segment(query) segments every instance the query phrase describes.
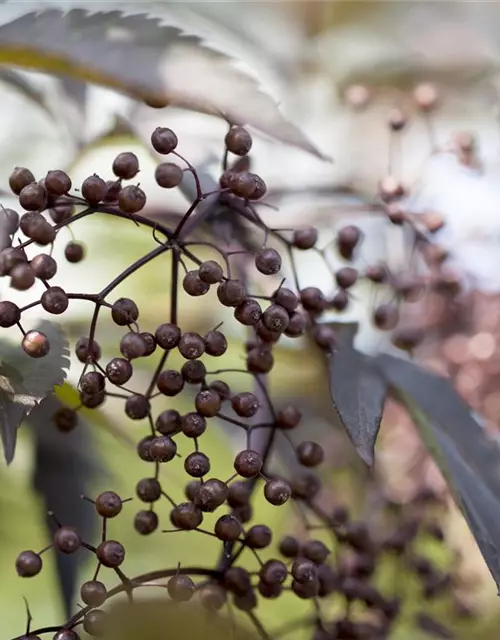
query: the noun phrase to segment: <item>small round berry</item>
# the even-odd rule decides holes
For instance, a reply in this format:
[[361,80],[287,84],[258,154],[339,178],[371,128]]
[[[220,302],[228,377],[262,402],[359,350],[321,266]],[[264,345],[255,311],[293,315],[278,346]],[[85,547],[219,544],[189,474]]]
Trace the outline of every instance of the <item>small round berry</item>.
[[82,405],[88,408],[96,408],[104,403],[106,398],[106,394],[104,390],[101,391],[94,394],[89,394],[85,392],[80,392],[80,401]]
[[278,597],[282,594],[283,590],[283,586],[279,583],[268,584],[262,581],[258,581],[257,588],[261,596],[267,599],[274,599]]
[[52,640],[80,640],[80,636],[73,630],[69,629],[62,629],[56,633],[53,637]]
[[384,303],[375,308],[373,315],[373,321],[376,327],[382,330],[391,331],[398,325],[400,317],[398,306],[390,303]]
[[240,172],[228,171],[225,176],[224,181],[231,193],[239,197],[247,199],[251,197],[257,186],[254,174],[247,172]]
[[167,350],[175,348],[178,344],[181,337],[181,330],[177,325],[169,323],[165,323],[158,326],[154,335],[156,343],[163,349]]
[[385,265],[381,264],[376,264],[367,267],[365,271],[365,277],[375,284],[381,284],[387,281],[388,275],[388,271]]
[[145,355],[147,348],[146,342],[141,336],[140,334],[131,331],[124,335],[120,341],[120,350],[123,356],[129,360],[141,357]]
[[155,531],[158,527],[159,521],[157,514],[153,511],[140,510],[142,511],[137,512],[134,519],[134,527],[137,532],[142,535],[149,535]]
[[329,305],[334,309],[340,312],[345,310],[347,308],[350,299],[347,291],[343,289],[339,289],[330,300]]
[[122,510],[123,504],[119,495],[112,491],[106,491],[99,494],[96,499],[94,505],[97,513],[101,516],[107,518],[112,518],[117,516]]
[[293,245],[298,249],[302,250],[306,250],[310,249],[314,247],[317,241],[318,237],[318,231],[313,227],[306,227],[302,229],[295,230],[293,234]]
[[269,479],[264,486],[264,496],[269,503],[275,506],[280,506],[286,503],[290,497],[292,492],[289,484],[285,480],[279,479]]
[[95,580],[84,582],[80,589],[80,597],[85,604],[94,607],[99,607],[106,601],[107,595],[107,590],[105,586],[102,582]]
[[272,540],[272,531],[268,526],[264,525],[255,525],[248,530],[245,537],[245,544],[249,547],[253,549],[262,549],[267,547],[271,544]]
[[52,419],[58,430],[64,433],[70,432],[77,426],[78,422],[78,416],[76,411],[68,407],[61,407],[53,414]]
[[15,167],[11,174],[9,178],[9,185],[13,193],[19,196],[23,188],[30,184],[35,182],[35,178],[31,171],[24,167]]
[[233,542],[237,540],[243,532],[242,523],[233,515],[227,514],[222,516],[216,521],[214,529],[215,534],[219,540],[226,542]]
[[106,376],[111,383],[119,386],[125,384],[132,377],[133,371],[132,365],[126,358],[116,357],[109,362],[106,367]]
[[269,373],[272,369],[274,365],[274,358],[270,349],[264,346],[260,346],[252,349],[248,352],[246,362],[248,371],[255,373]]
[[308,540],[302,547],[301,551],[305,558],[306,558],[313,562],[317,565],[319,565],[325,562],[330,552],[324,543],[318,540]]
[[164,370],[158,375],[156,383],[158,390],[163,394],[167,396],[172,397],[180,393],[184,387],[184,379],[180,372],[175,370]]
[[287,336],[293,338],[298,337],[304,334],[307,328],[308,324],[307,317],[303,313],[299,312],[294,312],[290,315],[289,322],[287,328],[284,333]]
[[341,257],[347,260],[351,260],[353,256],[355,248],[357,247],[361,239],[361,232],[359,228],[353,225],[347,225],[339,230],[337,236],[337,247]]
[[352,287],[357,281],[358,277],[358,271],[351,267],[345,267],[338,270],[335,274],[335,278],[337,283],[340,288],[344,289],[348,289]]
[[135,394],[126,399],[125,406],[125,412],[128,417],[134,420],[139,420],[147,417],[149,413],[150,409],[150,403],[146,396],[139,394]]
[[182,365],[181,372],[183,378],[186,382],[194,384],[198,384],[204,381],[206,374],[206,368],[204,364],[201,360],[189,360]]
[[54,544],[57,549],[63,553],[70,554],[79,549],[81,545],[81,539],[76,529],[72,527],[65,526],[58,528],[54,535]]
[[248,154],[252,146],[252,137],[246,129],[240,126],[233,126],[228,132],[225,137],[225,145],[228,151],[239,156],[244,156]]
[[20,577],[32,577],[40,573],[43,563],[40,555],[30,550],[21,552],[17,557],[16,562],[16,568],[17,572]]
[[424,339],[425,335],[423,330],[417,327],[403,327],[396,330],[392,337],[391,341],[395,347],[402,350],[411,351],[421,344]]
[[181,503],[172,509],[170,516],[171,522],[176,528],[187,531],[196,529],[203,521],[203,515],[200,509],[191,502],[184,503]]
[[24,186],[19,195],[19,203],[26,211],[40,211],[46,208],[48,195],[46,188],[42,185],[34,182]]
[[298,460],[303,466],[310,467],[315,467],[322,463],[324,459],[324,452],[323,447],[317,443],[312,441],[304,441],[297,446],[296,451]]
[[129,214],[133,214],[137,213],[143,209],[146,203],[146,194],[140,187],[133,185],[128,185],[120,190],[118,201],[119,207],[122,212]]
[[85,363],[89,363],[96,362],[100,359],[101,355],[101,349],[98,343],[94,340],[91,347],[90,345],[88,337],[83,337],[78,340],[75,348],[75,352],[77,357],[80,362]]
[[195,591],[195,584],[189,576],[180,574],[172,576],[168,581],[167,588],[170,597],[177,602],[185,602],[191,599]]
[[205,341],[199,334],[192,332],[187,332],[182,335],[179,341],[178,346],[179,351],[184,358],[189,359],[198,359],[205,351]]
[[65,203],[56,202],[49,209],[49,214],[53,222],[57,225],[66,221],[70,219],[74,212],[74,208],[73,204],[69,202]]
[[253,173],[254,174],[250,174],[253,179],[254,186],[252,192],[248,197],[249,200],[258,200],[262,198],[266,194],[267,190],[267,186],[262,178],[258,175]]
[[316,344],[322,349],[326,351],[332,351],[337,343],[337,335],[335,330],[333,327],[326,325],[316,325],[313,331],[313,338]]
[[80,243],[71,241],[67,243],[64,253],[66,260],[71,263],[76,263],[80,262],[84,258],[85,254],[84,246]]
[[106,626],[106,616],[105,612],[99,609],[93,609],[87,613],[84,617],[83,622],[83,628],[90,636],[97,637],[103,636],[105,631]]
[[103,201],[106,203],[116,203],[118,200],[120,192],[122,188],[121,180],[108,180],[106,182],[107,192],[105,197]]
[[46,356],[50,350],[50,344],[46,334],[36,330],[31,330],[26,333],[22,341],[22,348],[30,357],[39,358]]
[[67,194],[71,190],[72,182],[67,173],[61,170],[51,170],[47,172],[44,181],[45,187],[49,194],[56,196],[61,196]]
[[145,357],[152,355],[155,351],[157,346],[155,340],[154,335],[148,332],[141,332],[140,335],[144,341],[146,345],[146,350],[144,356]]
[[153,461],[150,451],[151,444],[156,436],[150,435],[144,437],[138,442],[137,447],[137,452],[142,461],[151,462]]
[[317,596],[319,592],[320,588],[320,583],[318,577],[317,579],[307,582],[299,582],[293,579],[291,587],[293,592],[299,597],[303,599],[309,599]]
[[246,478],[252,478],[260,474],[263,464],[263,458],[259,453],[250,449],[239,451],[234,461],[234,468],[238,474]]
[[201,452],[193,452],[186,457],[184,461],[184,468],[187,474],[195,478],[201,478],[209,473],[210,469],[210,461],[208,457]]
[[190,296],[197,297],[205,295],[210,289],[209,285],[202,280],[200,278],[197,270],[191,270],[186,273],[183,279],[182,285],[185,292]]
[[42,280],[49,280],[54,277],[57,271],[57,264],[53,257],[47,254],[37,254],[30,262],[30,265],[34,272],[36,277]]
[[4,300],[0,302],[0,327],[4,328],[8,328],[13,326],[19,322],[21,317],[21,313],[19,307],[15,303],[8,301]]
[[226,604],[227,598],[225,591],[219,584],[207,584],[202,586],[199,592],[199,596],[202,607],[208,611],[218,611]]
[[178,139],[176,134],[171,129],[162,127],[157,127],[153,132],[151,136],[151,144],[156,151],[161,154],[166,155],[174,151],[178,143]]
[[190,412],[183,416],[181,420],[181,426],[183,434],[187,437],[192,438],[198,438],[205,432],[206,428],[206,419],[202,416],[195,412]]
[[280,254],[274,248],[264,248],[255,255],[255,266],[259,272],[265,275],[275,275],[280,271],[282,263]]
[[241,481],[235,481],[229,485],[227,502],[230,507],[236,508],[241,506],[245,506],[249,504],[251,494],[250,489],[248,483]]
[[41,304],[45,311],[52,314],[59,315],[65,312],[69,305],[69,300],[67,295],[61,287],[50,287],[41,295]]
[[139,499],[144,502],[149,503],[157,501],[161,496],[161,486],[159,482],[156,478],[144,478],[137,483],[136,489],[136,493]]
[[209,388],[217,392],[223,401],[227,400],[231,397],[231,392],[229,386],[224,381],[220,380],[216,380],[210,383]]
[[310,473],[304,473],[304,474],[294,477],[292,481],[292,494],[295,498],[299,498],[305,500],[312,500],[320,490],[321,484],[317,476]]
[[286,309],[289,313],[293,313],[296,309],[299,303],[299,299],[293,291],[284,287],[280,287],[274,295],[274,302],[279,305]]
[[127,298],[120,298],[113,303],[111,310],[112,319],[118,326],[125,326],[137,321],[139,316],[139,311],[134,301]]
[[276,422],[278,427],[282,429],[292,429],[296,427],[300,422],[302,415],[299,409],[292,405],[287,405],[277,413],[276,418]]
[[223,270],[221,266],[216,261],[212,260],[208,260],[201,264],[198,270],[198,277],[204,282],[210,285],[220,282],[223,276]]
[[235,307],[242,303],[246,299],[247,295],[246,289],[244,285],[240,280],[230,279],[220,283],[217,289],[217,295],[219,300],[224,306]]
[[246,326],[253,326],[258,323],[262,316],[262,310],[259,303],[255,300],[251,299],[247,299],[235,308],[234,315],[235,319],[243,325]]
[[112,164],[112,170],[116,177],[126,180],[131,180],[139,171],[139,161],[136,155],[131,152],[124,152],[117,155]]
[[223,355],[226,351],[228,347],[227,339],[223,333],[219,331],[214,330],[207,333],[203,338],[205,346],[205,350],[207,354],[215,357],[219,357]]
[[262,318],[263,324],[271,331],[277,333],[282,333],[287,329],[289,322],[289,316],[287,311],[279,305],[275,304],[271,304],[264,312]]
[[397,132],[401,131],[405,127],[407,123],[407,119],[404,113],[398,108],[393,108],[395,109],[391,109],[388,115],[388,124],[392,131]]
[[324,295],[321,290],[316,287],[306,287],[300,291],[300,296],[301,302],[305,310],[313,312],[320,312],[324,310],[326,303]]
[[241,417],[249,418],[254,416],[260,407],[258,398],[252,392],[243,392],[234,396],[231,400],[233,410]]
[[27,258],[24,249],[17,247],[8,247],[0,252],[0,275],[4,276],[9,274],[13,267],[18,264],[27,262]]
[[260,567],[259,576],[262,582],[272,585],[275,584],[282,584],[286,580],[288,573],[286,565],[282,562],[278,560],[269,560]]
[[164,435],[172,435],[179,432],[181,429],[181,416],[179,412],[175,410],[170,409],[164,411],[158,416],[156,420],[155,427],[157,431]]
[[181,184],[183,176],[183,171],[177,164],[169,162],[158,164],[155,173],[155,180],[160,187],[170,189],[178,186]]
[[204,482],[200,487],[196,495],[195,502],[196,506],[203,512],[213,512],[224,503],[228,495],[228,488],[226,484],[218,479],[213,478]]
[[31,288],[35,282],[35,275],[34,271],[28,263],[19,263],[14,266],[10,272],[11,279],[10,286],[20,291],[25,291]]
[[10,208],[0,207],[1,211],[0,212],[1,216],[5,222],[8,234],[12,235],[17,232],[20,222],[20,217],[18,213],[14,210]]
[[418,108],[424,111],[431,111],[437,106],[439,99],[439,94],[436,86],[430,83],[420,83],[415,88],[413,94],[413,98]]
[[190,480],[185,487],[184,492],[188,500],[193,501],[195,500],[195,497],[198,490],[202,483],[202,481],[200,480]]
[[199,414],[205,417],[215,417],[220,411],[222,402],[219,395],[215,390],[207,389],[198,392],[195,398],[195,408]]
[[91,205],[96,205],[106,197],[107,191],[107,186],[105,181],[96,174],[94,174],[86,178],[81,185],[81,193],[84,199]]
[[302,583],[310,582],[314,581],[317,577],[317,568],[315,564],[311,561],[306,558],[302,557],[297,557],[294,561],[291,568],[291,573],[293,577],[297,582]]
[[97,393],[105,388],[105,378],[100,372],[96,371],[88,371],[82,378],[80,382],[80,389],[85,392],[91,394]]
[[161,436],[153,439],[149,449],[150,455],[153,461],[163,463],[168,462],[174,458],[177,452],[177,444],[168,436]]
[[233,566],[225,571],[223,579],[223,585],[226,590],[236,595],[243,595],[251,589],[251,585],[250,576],[247,570],[242,567],[237,566]]
[[287,558],[292,558],[296,557],[299,553],[300,549],[300,543],[295,537],[291,536],[285,536],[280,542],[279,546],[279,550],[282,555]]

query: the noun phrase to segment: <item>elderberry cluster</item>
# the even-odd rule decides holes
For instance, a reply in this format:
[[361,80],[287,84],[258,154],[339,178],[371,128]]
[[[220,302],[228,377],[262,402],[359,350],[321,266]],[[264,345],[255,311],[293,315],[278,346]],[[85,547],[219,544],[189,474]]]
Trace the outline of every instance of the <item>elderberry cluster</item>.
[[[403,557],[422,579],[429,598],[450,588],[451,583],[428,561],[413,554],[411,545],[420,531],[429,530],[422,509],[409,505],[413,515],[395,512],[389,503],[383,528],[354,518],[345,507],[320,504],[321,474],[314,472],[326,459],[322,444],[306,439],[293,446],[287,432],[301,428],[301,408],[293,404],[276,406],[268,390],[267,378],[274,366],[276,343],[309,335],[320,350],[335,358],[336,332],[320,319],[326,310],[342,311],[349,305],[351,288],[361,279],[392,286],[396,299],[412,299],[416,283],[396,280],[383,265],[371,265],[363,273],[347,265],[331,275],[336,291],[330,298],[317,287],[301,287],[294,260],[296,250],[320,253],[317,230],[308,226],[288,233],[268,228],[257,211],[267,189],[261,176],[228,165],[230,156],[245,157],[252,147],[252,138],[244,127],[232,126],[225,137],[226,150],[217,198],[252,234],[264,236],[264,245],[252,254],[255,276],[278,277],[285,259],[293,277],[288,288],[278,279],[270,295],[255,295],[251,290],[252,278],[234,266],[230,254],[216,242],[189,242],[190,235],[201,224],[196,207],[209,195],[202,192],[195,168],[177,152],[177,135],[168,128],[156,128],[151,137],[152,148],[170,159],[157,165],[155,176],[158,186],[169,189],[179,186],[186,171],[191,173],[197,185],[197,196],[175,228],[169,228],[141,214],[147,197],[138,184],[125,184],[138,176],[139,162],[134,153],[119,153],[112,165],[113,178],[106,180],[95,174],[86,178],[77,190],[64,170],[49,171],[40,181],[26,168],[15,168],[9,186],[18,197],[22,215],[11,209],[3,209],[12,244],[0,253],[0,274],[10,278],[11,287],[22,291],[44,287],[38,300],[22,308],[7,300],[0,301],[0,327],[19,326],[23,351],[33,358],[42,358],[50,352],[49,339],[43,332],[25,329],[23,313],[39,304],[48,313],[62,316],[73,299],[86,300],[93,309],[88,331],[73,347],[81,366],[78,406],[60,408],[53,416],[54,428],[64,433],[78,428],[78,411],[83,407],[95,410],[110,396],[123,402],[123,411],[130,420],[144,422],[144,432],[137,445],[137,456],[150,464],[151,473],[136,483],[135,498],[143,506],[134,510],[133,527],[145,537],[162,530],[204,531],[221,542],[220,559],[213,567],[156,567],[150,572],[130,579],[121,568],[127,556],[123,544],[107,537],[108,521],[122,515],[125,500],[112,491],[104,491],[91,502],[103,522],[103,537],[97,547],[83,540],[73,527],[58,525],[50,547],[69,555],[82,546],[96,557],[95,576],[80,587],[82,609],[54,631],[27,631],[21,638],[35,640],[44,632],[56,640],[79,640],[80,626],[92,637],[105,635],[106,611],[102,606],[114,595],[125,591],[132,600],[134,591],[149,581],[164,579],[170,598],[181,603],[195,598],[209,611],[223,611],[228,601],[256,621],[259,598],[274,599],[287,591],[312,602],[310,624],[315,639],[376,640],[390,637],[404,605],[398,594],[383,593],[376,585],[377,567],[391,554]],[[55,284],[59,264],[49,253],[61,230],[90,215],[109,215],[150,228],[156,245],[99,292],[81,294],[66,291]],[[189,296],[202,297],[214,289],[219,305],[233,310],[234,320],[248,330],[245,358],[248,390],[236,393],[231,389],[234,370],[211,371],[211,362],[228,351],[228,341],[220,325],[203,334],[184,330],[178,320],[180,288]],[[170,315],[157,327],[142,327],[140,310],[132,298],[113,298],[115,289],[146,264],[165,254],[171,255],[171,285],[165,296],[170,305]],[[246,446],[234,456],[232,477],[221,478],[203,449],[203,436],[216,420],[246,433]],[[304,523],[304,536],[288,536],[273,541],[273,532],[265,523],[253,522],[252,497],[256,490],[276,508],[292,501]],[[191,442],[193,451],[182,460],[186,481],[184,502],[175,502],[160,480],[160,466],[177,462],[179,440]],[[303,472],[284,477],[273,472],[270,462],[279,434],[292,446]],[[95,330],[105,313],[121,331],[115,355],[105,363]],[[350,262],[362,240],[361,230],[350,224],[339,231],[336,241],[339,255]],[[147,389],[129,389],[136,361],[153,356],[159,360]],[[20,577],[33,577],[42,570],[42,552],[22,551],[15,565]],[[392,331],[398,323],[398,305],[392,302],[374,309],[375,326]],[[65,259],[75,264],[85,258],[84,246],[74,240],[65,246]],[[169,406],[169,399],[183,393],[193,401],[191,411],[183,414]],[[217,260],[202,260],[193,252],[196,244],[206,244],[221,257]],[[97,578],[100,570],[114,570],[118,585],[109,591]],[[154,506],[161,500],[170,503],[170,522],[161,522]],[[415,336],[402,332],[393,339],[402,348],[414,348]],[[331,598],[347,605],[334,616],[320,604]],[[392,207],[401,193],[385,185],[383,202]],[[242,554],[255,556],[256,571],[240,566]],[[184,361],[180,369],[169,366],[169,355],[176,351]],[[205,519],[215,511],[218,517],[208,531],[202,528]],[[308,534],[318,528],[328,536],[329,544]],[[273,637],[259,625],[255,626],[263,638]],[[254,446],[256,430],[267,435]],[[264,561],[262,551],[278,548]],[[441,539],[443,535],[435,525],[432,536]],[[266,409],[266,420],[260,419],[260,409]]]

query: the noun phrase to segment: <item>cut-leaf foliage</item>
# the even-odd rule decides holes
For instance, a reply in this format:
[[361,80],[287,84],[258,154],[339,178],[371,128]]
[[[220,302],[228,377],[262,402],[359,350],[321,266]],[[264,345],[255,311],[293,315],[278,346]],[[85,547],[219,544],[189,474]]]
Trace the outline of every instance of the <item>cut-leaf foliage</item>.
[[10,463],[14,456],[18,429],[24,419],[44,397],[51,393],[56,385],[61,385],[66,377],[66,371],[69,367],[69,351],[67,342],[61,329],[56,325],[48,321],[44,321],[36,328],[48,337],[51,347],[49,354],[40,359],[34,359],[28,356],[20,346],[16,347],[4,342],[0,344],[0,433],[6,461]]
[[[51,394],[40,402],[29,415],[27,423],[34,435],[35,454],[33,484],[35,489],[41,496],[47,511],[52,511],[61,523],[76,527],[84,540],[92,540],[97,524],[97,518],[94,510],[89,503],[81,499],[81,495],[88,495],[91,489],[90,485],[102,471],[92,437],[90,425],[84,423],[80,415],[78,425],[71,433],[62,434],[56,430],[52,416],[63,404],[55,395]],[[67,616],[71,614],[79,565],[86,557],[83,550],[70,555],[56,554],[57,570],[61,592]],[[54,530],[54,520],[47,515],[46,524],[52,534]]]
[[490,438],[482,427],[473,417],[470,410],[457,394],[448,380],[426,371],[410,362],[388,355],[379,355],[374,361],[397,398],[405,405],[419,430],[423,440],[444,475],[457,502],[460,507],[498,588],[500,589],[500,447],[497,442]]
[[330,358],[329,368],[330,378],[330,391],[334,406],[342,423],[362,460],[371,467],[374,461],[374,449],[381,422],[384,404],[387,393],[387,387],[386,383],[374,365],[373,359],[358,351],[354,348],[353,341],[357,325],[348,325],[343,334],[339,334],[337,346]]
[[184,34],[176,27],[162,25],[160,21],[145,14],[125,15],[120,11],[92,12],[76,9],[66,12],[51,9],[28,13],[0,27],[0,63],[62,75],[112,88],[135,98],[159,105],[172,105],[226,118],[231,123],[249,125],[284,142],[301,148],[321,158],[325,158],[300,130],[282,116],[274,100],[260,90],[256,81],[232,65],[228,57],[205,46],[198,37]]

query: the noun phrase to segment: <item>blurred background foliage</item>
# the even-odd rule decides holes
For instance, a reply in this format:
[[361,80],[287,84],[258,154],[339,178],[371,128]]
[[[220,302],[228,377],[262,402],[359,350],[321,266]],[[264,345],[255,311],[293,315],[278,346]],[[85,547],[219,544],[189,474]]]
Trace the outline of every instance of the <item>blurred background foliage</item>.
[[[499,18],[497,3],[343,2],[145,2],[120,4],[121,11],[144,12],[205,39],[208,44],[233,57],[280,105],[281,110],[333,163],[279,143],[264,135],[256,137],[251,157],[254,169],[268,183],[270,201],[280,208],[263,210],[263,219],[274,228],[313,223],[321,228],[321,246],[328,246],[339,223],[353,220],[365,230],[361,265],[381,260],[405,267],[405,239],[366,206],[375,195],[377,182],[387,171],[389,139],[385,124],[389,107],[400,106],[410,120],[402,154],[401,179],[408,185],[416,184],[430,152],[427,125],[415,112],[409,97],[416,82],[435,81],[442,87],[442,104],[437,117],[436,136],[444,142],[454,130],[471,129],[480,137],[481,155],[490,176],[498,176],[499,145],[498,108]],[[185,209],[190,186],[165,194],[154,183],[155,158],[144,145],[155,126],[171,126],[179,136],[179,151],[217,180],[226,125],[222,120],[176,108],[152,109],[109,89],[0,66],[2,137],[0,184],[3,206],[15,205],[7,192],[8,176],[14,164],[27,166],[38,176],[53,168],[70,170],[75,186],[94,171],[108,179],[112,160],[119,151],[134,150],[141,162],[140,186],[148,193],[148,215],[166,220]],[[0,584],[4,585],[0,599],[1,636],[7,638],[22,632],[25,596],[39,627],[64,617],[53,556],[46,555],[47,570],[34,580],[17,580],[13,562],[21,548],[43,548],[47,541],[42,500],[32,487],[35,460],[33,432],[23,427],[16,457],[9,469],[0,466]],[[313,347],[286,342],[278,350],[270,386],[278,404],[292,397],[304,407],[304,428],[322,438],[328,452],[335,500],[363,508],[367,475],[354,456],[331,408],[324,368]],[[86,244],[89,258],[80,265],[61,265],[57,284],[71,291],[99,290],[117,273],[153,246],[150,233],[119,221],[93,215],[72,227],[77,238]],[[107,401],[102,409],[84,414],[88,451],[94,451],[101,472],[94,474],[88,494],[107,488],[127,497],[146,466],[135,455],[138,427],[124,423],[114,401]],[[218,549],[211,538],[191,533],[156,534],[146,541],[132,530],[133,505],[125,505],[125,515],[110,527],[127,548],[126,573],[133,576],[158,567],[199,564]],[[500,620],[494,586],[460,515],[453,509],[445,515],[447,531],[465,559],[466,573],[474,589],[469,605],[482,614],[476,619],[455,624],[458,638],[496,639]],[[114,293],[136,299],[145,329],[165,321],[169,310],[169,258],[142,268]],[[189,297],[182,297],[180,323],[183,328],[202,333],[221,322],[233,342],[227,356],[217,361],[217,368],[236,368],[242,363],[245,335],[219,308]],[[346,319],[360,322],[359,346],[368,352],[384,345],[368,321],[375,294],[365,285],[357,287]],[[205,438],[205,451],[221,475],[231,476],[232,451],[240,444],[223,426],[211,429]],[[2,25],[33,8],[115,10],[117,3],[43,2],[2,2],[0,8]],[[283,598],[264,602],[259,616],[271,632],[307,611],[308,605]],[[273,527],[275,541],[284,529],[302,526],[292,508],[273,509],[256,494],[256,519]],[[300,285],[315,285],[332,291],[331,275],[319,259],[299,256]],[[87,331],[89,311],[84,302],[73,301],[63,327],[72,343]],[[371,107],[355,114],[344,101],[345,89],[356,82],[370,87]],[[384,453],[384,429],[378,454],[384,471],[396,485],[401,478],[394,446]],[[116,355],[116,334],[107,319],[101,323],[97,335],[106,357]],[[179,461],[162,471],[175,499],[183,496]],[[59,397],[71,403],[80,368],[74,365]],[[146,385],[155,362],[151,358],[135,372],[138,387]],[[425,635],[402,625],[396,638],[418,640]],[[230,384],[235,391],[248,389],[244,376],[235,375]],[[443,196],[453,205],[453,185],[444,183]],[[452,610],[441,604],[446,622],[456,623]],[[390,566],[381,578],[391,586],[395,576]],[[8,292],[10,300],[26,302],[26,294]],[[404,589],[419,598],[416,586],[404,580]],[[34,326],[42,316],[38,306],[30,314]],[[63,254],[61,242],[54,249],[56,259]],[[91,569],[83,563],[81,573],[86,579]],[[293,464],[283,447],[283,464]],[[305,637],[299,628],[287,638]]]

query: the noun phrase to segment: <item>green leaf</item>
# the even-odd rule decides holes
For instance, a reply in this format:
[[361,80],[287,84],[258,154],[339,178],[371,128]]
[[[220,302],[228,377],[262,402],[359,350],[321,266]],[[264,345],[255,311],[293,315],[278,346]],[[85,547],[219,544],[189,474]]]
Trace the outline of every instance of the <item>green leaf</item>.
[[449,485],[451,491],[465,518],[499,590],[500,584],[500,448],[498,443],[490,438],[455,391],[448,380],[426,371],[410,362],[388,355],[380,355],[374,361],[381,374],[393,390],[395,395],[408,409],[429,451],[435,459]]
[[274,138],[303,149],[321,158],[325,158],[300,130],[283,117],[274,101],[260,90],[256,81],[231,65],[228,57],[205,46],[198,37],[182,33],[178,28],[162,25],[160,21],[145,14],[125,16],[121,11],[91,12],[75,9],[66,12],[52,9],[28,13],[0,27],[0,63],[66,76],[111,88],[137,99],[165,106],[171,105],[226,118],[230,123],[250,125]]
[[6,462],[10,463],[14,456],[18,429],[24,419],[44,397],[53,391],[54,387],[63,383],[66,377],[66,371],[69,367],[69,351],[67,342],[61,329],[57,325],[43,320],[37,328],[49,338],[51,349],[45,358],[37,359],[30,358],[21,347],[15,347],[5,343],[0,343],[0,433]]
[[331,355],[329,367],[330,377],[330,391],[332,400],[339,417],[358,453],[364,462],[369,466],[373,465],[375,443],[380,427],[385,399],[387,394],[387,385],[374,365],[373,359],[357,351],[353,345],[353,339],[358,325],[348,325],[339,337],[336,349]]

